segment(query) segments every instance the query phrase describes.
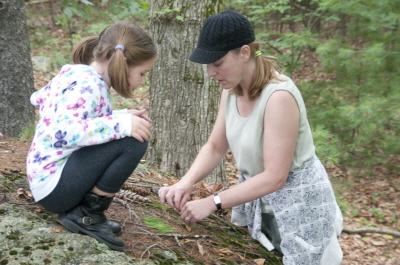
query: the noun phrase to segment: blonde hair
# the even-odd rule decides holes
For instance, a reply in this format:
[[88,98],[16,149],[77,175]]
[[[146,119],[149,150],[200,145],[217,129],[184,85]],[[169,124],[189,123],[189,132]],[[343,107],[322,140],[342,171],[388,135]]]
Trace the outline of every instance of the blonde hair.
[[[94,61],[103,62],[109,61],[108,69],[108,73],[112,87],[123,97],[128,98],[133,96],[132,92],[129,86],[129,79],[128,68],[137,66],[149,60],[154,58],[157,54],[156,46],[150,36],[140,27],[132,22],[125,21],[121,21],[113,24],[104,29],[99,36],[86,38],[76,45],[72,53],[72,59],[75,64],[86,64],[88,65]],[[114,49],[118,45],[123,45],[125,49]]]
[[[253,77],[252,81],[249,88],[249,98],[254,99],[258,97],[261,93],[265,86],[271,82],[278,82],[283,80],[278,77],[277,73],[279,73],[279,63],[276,57],[270,56],[265,56],[261,55],[256,57],[254,56],[256,51],[259,51],[260,47],[258,40],[247,45],[250,47],[251,58],[255,57],[256,63],[255,71]],[[230,90],[232,94],[239,96],[243,95],[243,91],[242,86],[238,85]],[[238,48],[231,51],[236,54],[238,54],[242,48]]]

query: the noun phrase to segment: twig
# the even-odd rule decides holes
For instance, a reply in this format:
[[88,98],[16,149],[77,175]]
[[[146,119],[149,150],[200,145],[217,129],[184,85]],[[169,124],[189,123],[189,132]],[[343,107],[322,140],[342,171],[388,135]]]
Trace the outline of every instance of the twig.
[[348,233],[356,233],[360,234],[367,233],[378,233],[391,235],[396,237],[400,237],[400,232],[386,229],[376,228],[366,227],[362,227],[364,228],[355,229],[343,228],[343,232]]
[[149,232],[148,234],[139,232],[128,232],[128,234],[140,234],[154,236],[174,237],[179,238],[211,238],[211,236],[207,235],[189,235],[171,234],[154,234]]
[[154,229],[159,230],[161,229],[159,228],[153,227],[146,225],[141,224],[133,223],[133,225],[145,227]]
[[45,260],[48,256],[54,249],[54,248],[58,246],[58,243],[56,243],[48,252],[44,257],[43,260]]
[[28,5],[32,5],[44,3],[50,2],[50,0],[40,0],[36,1],[29,1],[24,4]]
[[142,254],[141,253],[140,259],[142,262],[142,258],[144,254],[144,253],[148,252],[149,254],[148,259],[150,257],[150,253],[149,249],[157,245],[159,243],[154,244],[152,245],[147,248],[146,249]]
[[146,232],[147,233],[142,233],[148,235],[154,235],[152,233],[144,229],[145,228],[138,227],[138,229],[139,229]]
[[179,247],[182,247],[181,243],[179,241],[177,236],[175,234],[174,238],[177,243]]
[[1,262],[6,258],[10,256],[7,254],[2,258],[1,257],[0,262]]
[[126,182],[132,185],[133,185],[141,187],[149,188],[153,188],[155,186],[151,185],[141,184],[133,182]]
[[10,204],[23,205],[30,205],[39,204],[36,202],[28,203],[24,203],[12,202],[8,201],[6,202]]

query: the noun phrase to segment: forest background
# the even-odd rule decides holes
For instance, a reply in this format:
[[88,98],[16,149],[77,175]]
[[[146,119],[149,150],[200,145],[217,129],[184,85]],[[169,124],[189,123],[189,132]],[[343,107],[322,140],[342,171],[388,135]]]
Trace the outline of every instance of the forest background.
[[[310,123],[312,127],[317,154],[330,173],[341,209],[346,218],[350,218],[354,227],[375,227],[399,230],[400,211],[392,194],[399,194],[400,184],[398,171],[400,166],[400,88],[400,2],[388,0],[307,0],[303,1],[293,0],[250,0],[246,1],[224,0],[222,8],[235,10],[247,16],[254,26],[256,37],[260,41],[263,54],[276,56],[280,60],[282,69],[298,84],[306,103]],[[117,20],[134,20],[146,29],[147,25],[149,3],[145,1],[124,0],[112,1],[105,0],[99,1],[76,0],[68,1],[39,1],[26,1],[27,20],[32,56],[52,59],[50,71],[35,71],[35,88],[45,85],[63,64],[70,63],[70,53],[73,46],[83,38],[100,32],[104,27]],[[393,248],[396,238],[387,234],[372,240],[360,239],[373,246],[382,247],[376,264],[392,264],[387,262],[396,262],[398,250]],[[148,104],[146,97],[151,88],[149,84],[138,91],[142,96],[132,100],[123,99],[115,95],[114,103],[119,108]],[[165,9],[157,12],[173,14],[178,20],[184,20],[179,9]],[[32,137],[34,126],[22,130],[20,140]],[[37,7],[48,2],[52,2],[52,8],[44,10]],[[235,174],[234,170],[228,171],[231,175]]]

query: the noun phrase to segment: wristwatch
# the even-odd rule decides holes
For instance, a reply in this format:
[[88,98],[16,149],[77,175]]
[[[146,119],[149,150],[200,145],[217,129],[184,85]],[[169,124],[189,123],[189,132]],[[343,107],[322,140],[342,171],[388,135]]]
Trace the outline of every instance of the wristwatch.
[[221,210],[222,209],[221,205],[221,201],[220,197],[218,193],[214,193],[214,194],[213,198],[216,206],[217,206],[217,210]]

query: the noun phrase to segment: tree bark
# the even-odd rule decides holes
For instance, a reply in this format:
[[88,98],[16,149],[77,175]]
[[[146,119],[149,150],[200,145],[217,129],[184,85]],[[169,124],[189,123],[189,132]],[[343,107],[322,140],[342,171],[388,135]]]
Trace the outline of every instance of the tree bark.
[[34,109],[30,102],[30,96],[34,90],[34,83],[30,53],[29,39],[26,24],[26,20],[24,0],[8,0],[4,1],[0,1],[0,92],[0,131],[6,137],[15,137],[19,136],[21,129],[28,126],[34,119]]
[[[221,0],[205,0],[199,1],[181,0],[177,1],[163,0],[150,0],[150,7],[149,30],[158,47],[158,59],[151,73],[150,80],[150,116],[153,121],[152,138],[147,155],[151,165],[163,171],[174,175],[179,178],[184,175],[207,140],[217,116],[221,90],[216,81],[208,78],[205,66],[191,62],[187,59],[196,46],[202,24],[207,17],[219,11]],[[222,162],[206,180],[208,182],[220,182],[226,185],[225,167]]]

